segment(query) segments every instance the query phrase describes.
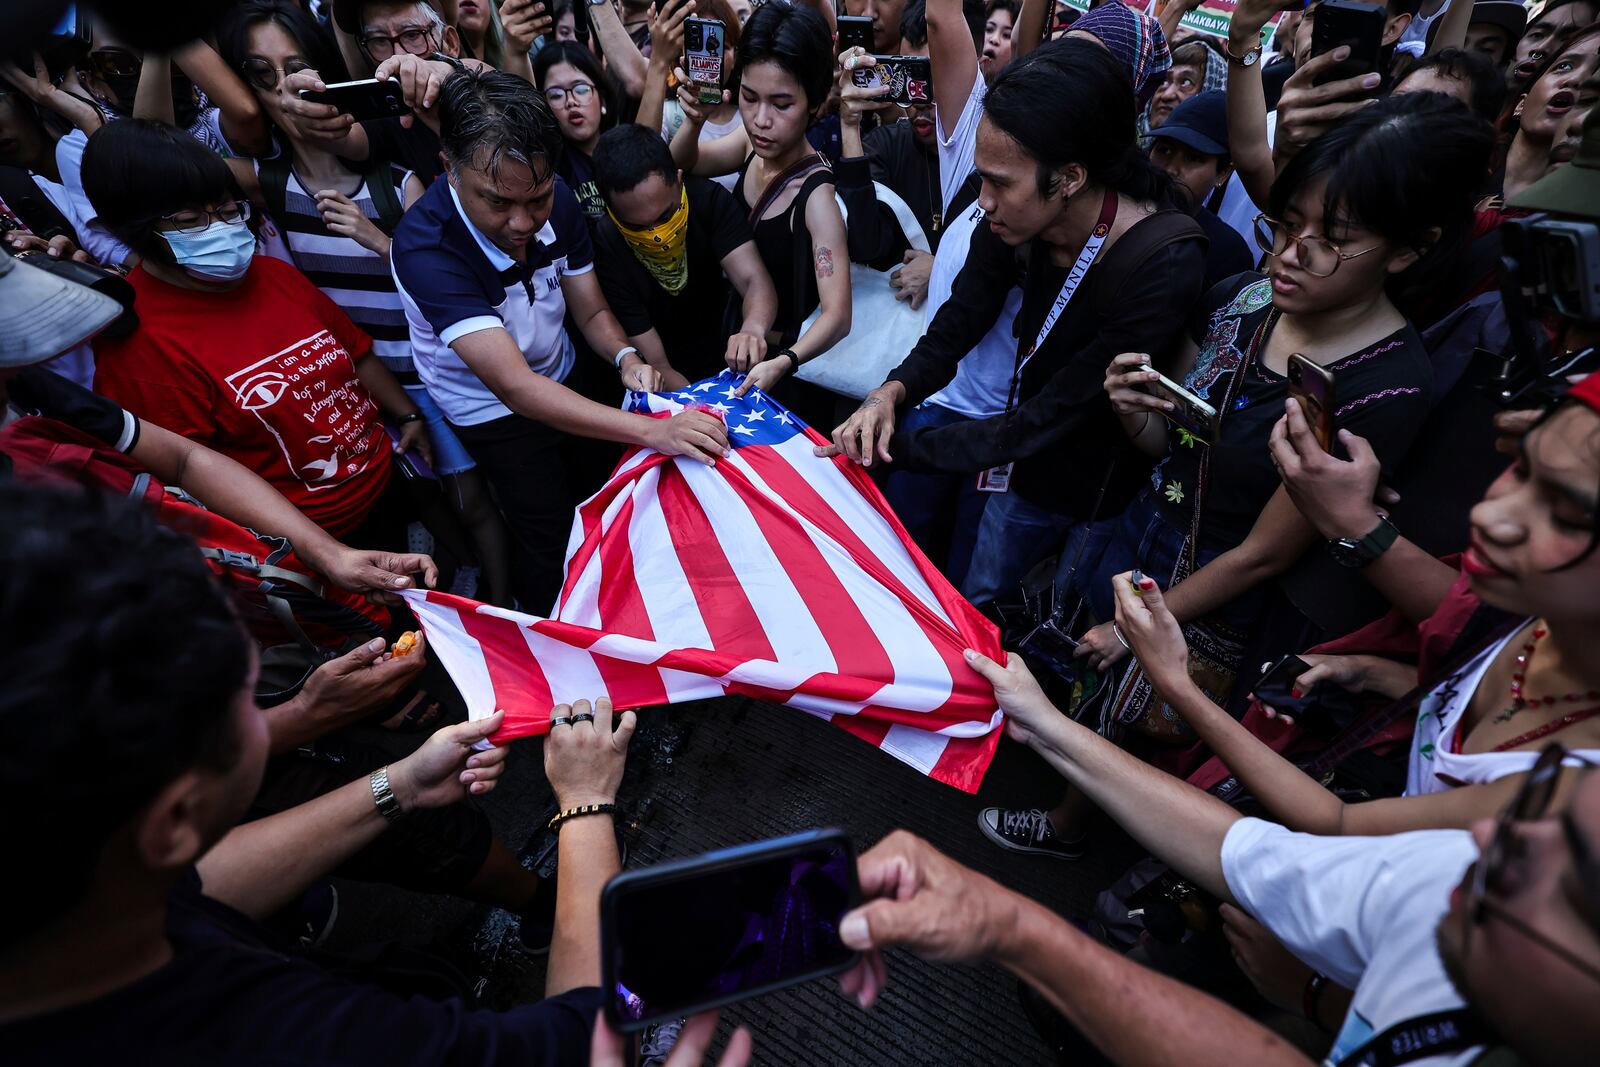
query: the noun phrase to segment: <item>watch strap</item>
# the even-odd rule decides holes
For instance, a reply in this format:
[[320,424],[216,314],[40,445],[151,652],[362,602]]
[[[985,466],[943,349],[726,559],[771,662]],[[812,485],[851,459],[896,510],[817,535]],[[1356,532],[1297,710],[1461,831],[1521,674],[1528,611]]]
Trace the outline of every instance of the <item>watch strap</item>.
[[1356,568],[1363,567],[1374,561],[1392,546],[1399,537],[1399,531],[1386,516],[1380,516],[1376,527],[1360,539],[1336,539],[1328,543],[1336,561],[1347,567]]
[[397,797],[393,791],[388,776],[388,766],[386,765],[372,772],[368,779],[375,805],[386,821],[393,822],[403,814]]
[[1222,43],[1222,51],[1229,62],[1235,65],[1247,67],[1255,65],[1261,57],[1262,47],[1259,43],[1247,50],[1241,55],[1234,54],[1229,41],[1224,39]]

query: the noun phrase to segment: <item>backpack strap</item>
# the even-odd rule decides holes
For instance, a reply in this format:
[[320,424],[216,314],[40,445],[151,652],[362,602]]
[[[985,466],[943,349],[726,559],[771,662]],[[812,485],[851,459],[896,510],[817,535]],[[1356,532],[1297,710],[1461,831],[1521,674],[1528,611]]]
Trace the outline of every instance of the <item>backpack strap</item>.
[[281,149],[273,158],[257,160],[258,180],[263,198],[266,202],[269,213],[282,229],[286,215],[286,191],[290,168],[290,152],[286,149]]
[[393,166],[382,162],[370,170],[365,176],[366,185],[374,207],[378,214],[377,224],[385,234],[392,237],[404,213],[404,209],[395,187]]
[[1096,304],[1103,310],[1105,302],[1114,297],[1140,270],[1152,255],[1171,244],[1197,239],[1206,247],[1209,242],[1199,224],[1188,213],[1172,208],[1160,210],[1124,234],[1111,248],[1098,265],[1101,272],[1095,286]]

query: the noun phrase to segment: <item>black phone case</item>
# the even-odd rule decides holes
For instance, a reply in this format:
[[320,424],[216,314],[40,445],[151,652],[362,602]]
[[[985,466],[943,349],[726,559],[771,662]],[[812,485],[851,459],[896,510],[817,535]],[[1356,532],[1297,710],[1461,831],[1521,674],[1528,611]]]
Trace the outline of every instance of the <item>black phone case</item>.
[[1347,0],[1324,0],[1317,9],[1314,21],[1311,53],[1313,57],[1324,54],[1342,45],[1350,46],[1351,54],[1347,59],[1316,79],[1312,84],[1319,85],[1379,71],[1381,67],[1382,35],[1387,19],[1386,8],[1381,5]]
[[874,36],[871,18],[856,16],[838,16],[837,43],[837,52],[841,53],[852,47],[860,47],[870,53],[874,45]]
[[763,861],[815,851],[821,846],[838,845],[848,858],[848,911],[860,905],[861,895],[856,872],[856,851],[848,836],[840,829],[818,829],[775,839],[731,847],[616,875],[603,888],[600,905],[603,1008],[609,1025],[620,1033],[639,1032],[656,1022],[721,1007],[847,970],[858,962],[860,953],[852,953],[842,964],[827,967],[662,1014],[634,1020],[621,1018],[617,1011],[618,953],[616,934],[618,899],[631,888],[676,880],[684,876],[736,868],[756,860]]
[[306,91],[301,94],[303,99],[311,102],[329,104],[360,121],[402,116],[408,112],[399,83],[394,81],[386,81],[375,85],[361,86],[323,91]]

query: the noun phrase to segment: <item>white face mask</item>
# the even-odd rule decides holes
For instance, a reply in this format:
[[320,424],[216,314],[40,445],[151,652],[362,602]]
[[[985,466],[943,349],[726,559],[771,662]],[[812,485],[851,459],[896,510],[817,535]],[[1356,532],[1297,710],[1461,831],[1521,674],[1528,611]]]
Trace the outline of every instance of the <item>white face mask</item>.
[[254,256],[256,238],[243,220],[232,222],[213,221],[205,229],[192,233],[164,232],[160,234],[172,250],[176,262],[192,275],[206,280],[221,281],[237,280],[246,273]]

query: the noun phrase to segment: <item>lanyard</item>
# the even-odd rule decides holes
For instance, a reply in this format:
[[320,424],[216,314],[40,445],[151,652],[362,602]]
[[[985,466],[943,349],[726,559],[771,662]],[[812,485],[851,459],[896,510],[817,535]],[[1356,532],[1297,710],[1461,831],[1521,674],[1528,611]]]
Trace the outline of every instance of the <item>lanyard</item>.
[[1490,1038],[1483,1024],[1470,1009],[1463,1008],[1437,1012],[1403,1021],[1388,1028],[1340,1060],[1340,1067],[1395,1067],[1421,1059],[1462,1051],[1486,1043]]
[[1069,272],[1054,302],[1046,314],[1036,339],[1024,355],[1020,352],[1015,366],[1008,397],[1007,410],[1014,406],[1022,371],[1045,342],[1063,312],[1074,296],[1089,268],[1094,263],[1115,219],[1118,205],[1116,191],[1108,188],[1105,193],[1102,209],[1095,227]]

